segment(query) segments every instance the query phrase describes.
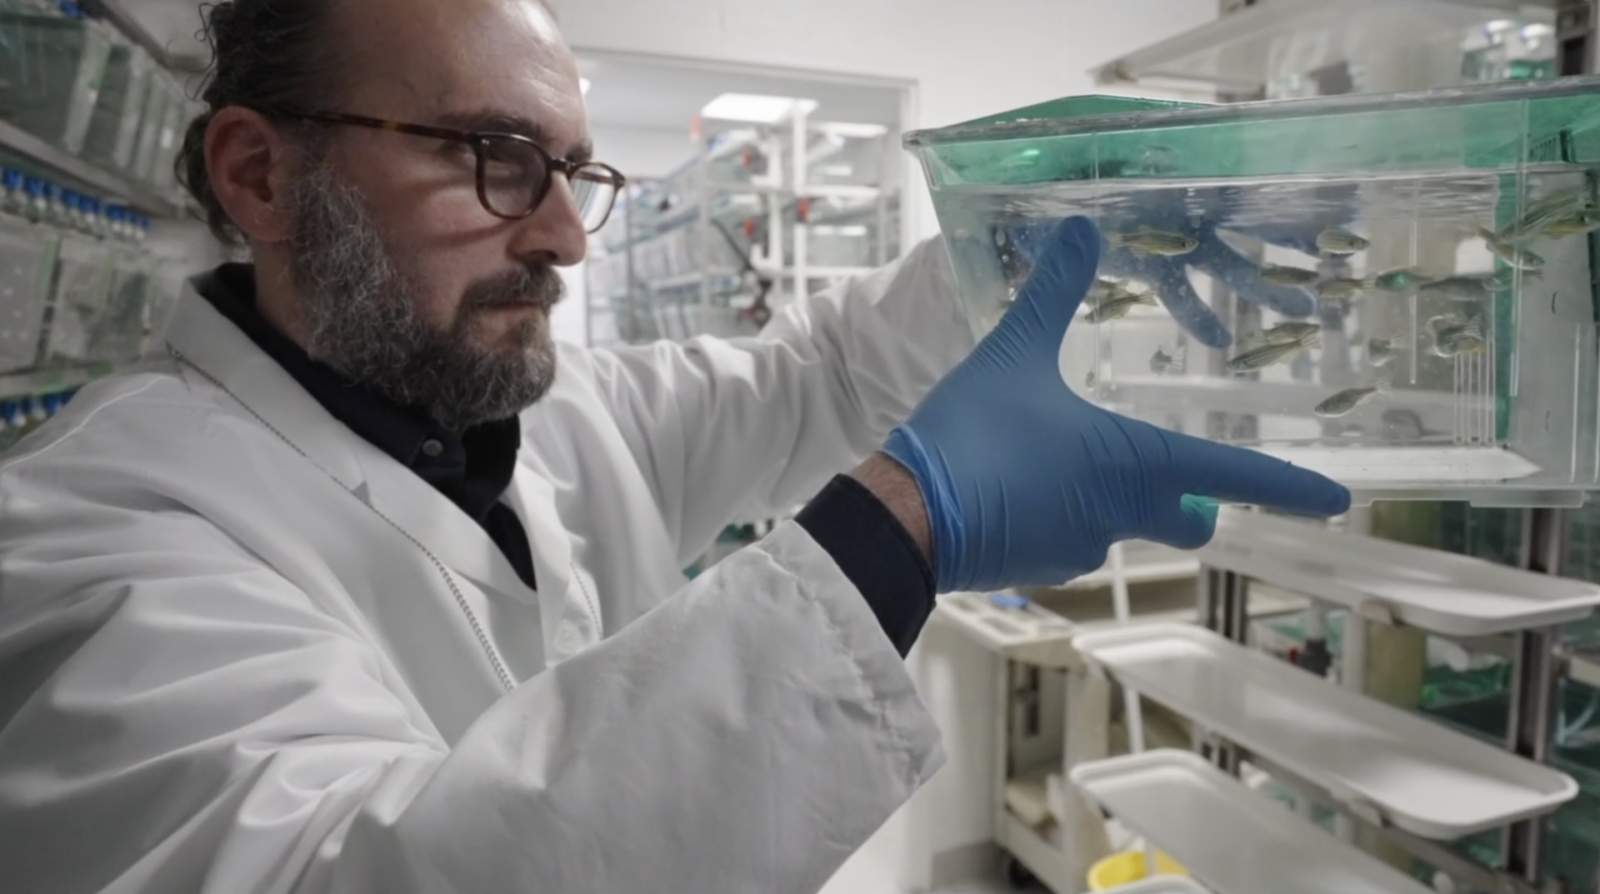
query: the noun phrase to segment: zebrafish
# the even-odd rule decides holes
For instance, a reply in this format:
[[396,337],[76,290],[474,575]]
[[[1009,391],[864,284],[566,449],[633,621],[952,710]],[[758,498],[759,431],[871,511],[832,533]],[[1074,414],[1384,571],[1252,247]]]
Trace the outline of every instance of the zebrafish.
[[1362,251],[1370,246],[1369,240],[1341,228],[1330,227],[1317,236],[1316,245],[1322,253],[1332,256],[1345,256]]
[[1401,268],[1377,274],[1364,281],[1363,286],[1393,293],[1406,293],[1415,291],[1431,280],[1415,268]]
[[1327,301],[1343,301],[1356,297],[1364,288],[1364,280],[1351,278],[1333,278],[1317,284],[1314,291],[1318,298]]
[[1111,246],[1127,248],[1136,255],[1157,255],[1169,257],[1182,256],[1194,251],[1199,245],[1198,240],[1185,235],[1152,229],[1148,226],[1140,226],[1132,233],[1114,233],[1107,236]]
[[1494,233],[1495,239],[1504,242],[1526,241],[1542,234],[1558,235],[1550,232],[1550,227],[1560,222],[1591,215],[1594,198],[1592,191],[1587,184],[1555,191],[1544,198],[1529,204],[1518,221]]
[[1276,343],[1269,343],[1242,353],[1229,360],[1226,365],[1231,372],[1238,373],[1252,372],[1277,363],[1289,360],[1306,349],[1320,346],[1320,338],[1315,334],[1299,341]]
[[1465,318],[1458,314],[1446,314],[1429,319],[1426,325],[1434,340],[1433,354],[1440,357],[1449,358],[1459,355],[1480,353],[1485,347],[1482,324],[1478,317]]
[[1544,258],[1530,250],[1513,242],[1501,238],[1480,225],[1477,229],[1478,236],[1484,240],[1491,254],[1512,267],[1522,270],[1539,270],[1545,265]]
[[1121,281],[1105,277],[1097,277],[1085,296],[1090,300],[1096,302],[1113,297],[1128,290]]
[[1184,347],[1178,347],[1169,355],[1161,348],[1157,349],[1150,359],[1150,370],[1157,376],[1183,374],[1185,367],[1185,357],[1186,353]]
[[1135,306],[1155,306],[1158,302],[1151,293],[1135,293],[1125,290],[1115,296],[1101,301],[1089,312],[1086,318],[1089,323],[1097,324],[1125,318]]
[[1589,208],[1578,212],[1572,216],[1551,222],[1540,231],[1544,235],[1559,238],[1587,234],[1600,229],[1600,209]]
[[1466,275],[1452,276],[1426,282],[1417,288],[1419,295],[1431,295],[1463,302],[1476,302],[1485,300],[1498,290],[1496,275]]
[[1301,341],[1320,332],[1321,328],[1320,324],[1296,321],[1281,322],[1266,330],[1259,330],[1249,333],[1245,337],[1247,341],[1269,344],[1284,344]]
[[1481,353],[1485,348],[1486,344],[1480,329],[1475,323],[1463,327],[1441,330],[1435,334],[1434,354],[1441,357],[1450,358],[1461,355]]
[[1270,264],[1263,264],[1259,269],[1259,274],[1262,281],[1275,285],[1295,287],[1302,287],[1314,284],[1319,278],[1319,272],[1296,267]]
[[1343,416],[1351,412],[1364,402],[1376,395],[1389,392],[1389,385],[1385,382],[1380,382],[1374,386],[1345,389],[1333,395],[1316,405],[1313,411],[1318,417],[1331,418]]
[[1394,359],[1398,351],[1404,344],[1403,339],[1393,338],[1388,339],[1370,338],[1367,343],[1366,350],[1368,359],[1371,364],[1378,367],[1385,366]]

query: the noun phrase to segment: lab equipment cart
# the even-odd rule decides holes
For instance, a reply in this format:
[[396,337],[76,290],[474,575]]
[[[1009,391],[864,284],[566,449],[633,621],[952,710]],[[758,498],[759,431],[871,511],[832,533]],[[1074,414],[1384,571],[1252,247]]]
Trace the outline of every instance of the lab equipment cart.
[[[930,622],[958,631],[998,658],[995,695],[986,703],[994,736],[992,767],[994,802],[990,804],[995,840],[1003,855],[1002,876],[1018,886],[1037,878],[1058,892],[1079,891],[1090,865],[1111,851],[1102,822],[1064,787],[1067,770],[1078,763],[1106,757],[1116,734],[1110,688],[1103,676],[1092,675],[1071,642],[1080,633],[1112,627],[1112,571],[1104,568],[1058,589],[1033,589],[1024,594],[957,594],[941,597]],[[1195,620],[1193,590],[1199,566],[1195,557],[1153,544],[1127,543],[1125,571],[1138,624]],[[1151,716],[1146,734],[1157,742],[1187,741],[1187,732]],[[1257,611],[1294,609],[1297,602],[1258,598]]]

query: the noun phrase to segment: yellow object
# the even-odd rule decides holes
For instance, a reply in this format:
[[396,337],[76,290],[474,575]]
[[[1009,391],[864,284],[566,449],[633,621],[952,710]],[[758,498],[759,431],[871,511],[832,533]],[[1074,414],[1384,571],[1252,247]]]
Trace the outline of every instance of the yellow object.
[[[1088,874],[1087,882],[1090,892],[1104,892],[1146,878],[1146,859],[1143,851],[1114,854],[1105,858],[1093,865]],[[1188,873],[1182,866],[1160,852],[1155,855],[1158,874],[1188,877]]]

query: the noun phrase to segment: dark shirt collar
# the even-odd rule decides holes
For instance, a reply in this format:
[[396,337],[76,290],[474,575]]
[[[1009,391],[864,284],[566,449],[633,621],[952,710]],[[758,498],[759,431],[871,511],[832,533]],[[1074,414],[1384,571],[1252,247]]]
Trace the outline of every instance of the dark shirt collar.
[[197,291],[290,374],[308,393],[351,430],[418,474],[481,524],[504,493],[513,476],[522,435],[517,417],[479,425],[458,436],[434,422],[424,413],[394,404],[376,391],[353,382],[330,367],[309,357],[302,348],[272,326],[255,308],[255,268],[246,264],[227,264],[196,279]]

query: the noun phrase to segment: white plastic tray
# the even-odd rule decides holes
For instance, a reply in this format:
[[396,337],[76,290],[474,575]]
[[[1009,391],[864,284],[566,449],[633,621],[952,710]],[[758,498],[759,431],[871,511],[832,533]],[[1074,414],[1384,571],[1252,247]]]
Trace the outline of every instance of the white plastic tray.
[[1548,812],[1578,794],[1577,784],[1567,775],[1455,732],[1412,713],[1363,697],[1259,652],[1239,646],[1205,629],[1188,625],[1153,625],[1079,636],[1072,645],[1087,660],[1104,667],[1145,696],[1183,714],[1317,786],[1361,815],[1431,839],[1454,839]]
[[1482,636],[1574,621],[1589,617],[1600,603],[1600,585],[1511,568],[1469,557],[1367,537],[1339,533],[1302,522],[1232,508],[1219,514],[1215,539],[1198,553],[1204,565],[1238,573],[1353,609],[1366,615],[1448,635]]
[[1183,865],[1196,879],[1219,894],[1431,894],[1430,890],[1372,857],[1349,846],[1293,814],[1287,808],[1249,790],[1191,752],[1160,750],[1079,765],[1069,778],[1100,805]]
[[1160,876],[1107,890],[1106,894],[1212,894],[1191,879],[1178,876]]

